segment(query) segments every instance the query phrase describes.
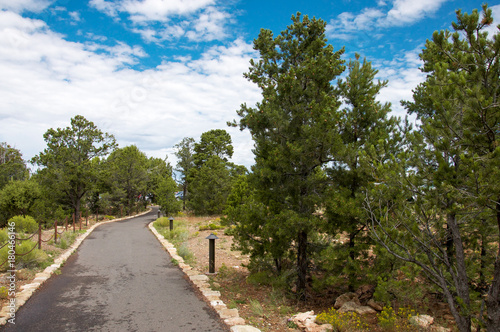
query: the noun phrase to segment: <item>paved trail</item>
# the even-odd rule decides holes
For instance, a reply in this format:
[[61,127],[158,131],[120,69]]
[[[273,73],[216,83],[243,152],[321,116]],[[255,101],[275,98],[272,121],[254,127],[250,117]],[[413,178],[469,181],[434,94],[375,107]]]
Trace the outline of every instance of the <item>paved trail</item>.
[[206,303],[199,299],[194,289],[177,267],[170,263],[171,258],[147,227],[148,223],[155,219],[157,209],[145,216],[98,226],[75,253],[70,257],[62,269],[62,274],[49,279],[16,314],[16,325],[7,323],[0,331],[54,331],[58,332],[71,331],[149,331],[153,332],[228,331],[227,327],[219,320],[217,315]]

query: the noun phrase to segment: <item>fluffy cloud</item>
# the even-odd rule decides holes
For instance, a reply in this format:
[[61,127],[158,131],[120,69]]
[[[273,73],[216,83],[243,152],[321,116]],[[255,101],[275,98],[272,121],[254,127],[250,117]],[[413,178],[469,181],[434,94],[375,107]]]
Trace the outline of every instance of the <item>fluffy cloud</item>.
[[216,5],[214,0],[199,0],[187,1],[177,0],[173,1],[161,0],[125,0],[113,2],[102,0],[91,0],[89,4],[95,8],[113,17],[118,17],[118,13],[125,13],[133,24],[130,30],[141,35],[144,40],[148,42],[160,43],[166,41],[170,41],[182,38],[192,41],[205,41],[220,40],[227,37],[226,28],[226,24],[231,15],[220,8]]
[[215,128],[225,128],[232,134],[236,153],[233,158],[234,162],[248,166],[252,164],[251,141],[248,133],[226,127],[226,121],[236,118],[235,111],[242,102],[254,103],[260,97],[257,88],[243,78],[242,73],[248,70],[248,60],[255,55],[251,45],[239,39],[226,46],[213,47],[197,59],[183,58],[163,63],[155,69],[136,71],[125,66],[145,56],[144,50],[121,43],[111,47],[97,43],[85,44],[66,41],[62,35],[53,32],[41,21],[22,17],[12,12],[0,12],[0,69],[2,73],[0,103],[0,141],[5,141],[21,150],[26,158],[30,158],[44,149],[43,134],[47,129],[67,126],[71,117],[80,114],[95,122],[99,128],[116,136],[121,146],[135,144],[150,156],[163,157],[167,154],[173,162],[173,146],[186,136],[198,139],[203,132]]
[[348,40],[352,32],[367,31],[373,31],[379,28],[386,28],[396,26],[400,26],[412,24],[427,16],[431,15],[439,9],[442,4],[448,0],[422,0],[418,1],[410,0],[395,0],[392,5],[392,8],[387,11],[385,2],[381,1],[378,2],[378,8],[364,8],[361,12],[357,14],[346,12],[339,14],[336,19],[330,20],[328,29],[330,37],[344,40]]
[[0,0],[0,9],[5,10],[14,11],[12,12],[20,13],[24,11],[40,12],[49,6],[54,0],[14,0],[16,1],[10,0]]

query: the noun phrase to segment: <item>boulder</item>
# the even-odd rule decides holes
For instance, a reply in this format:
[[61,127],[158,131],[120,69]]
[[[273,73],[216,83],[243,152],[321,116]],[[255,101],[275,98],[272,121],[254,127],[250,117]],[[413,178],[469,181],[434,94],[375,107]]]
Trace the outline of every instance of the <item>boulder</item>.
[[361,304],[366,305],[368,301],[372,298],[375,291],[375,286],[366,284],[368,285],[363,285],[358,288],[355,293],[357,296]]
[[409,322],[420,327],[425,328],[425,329],[430,327],[430,325],[432,325],[434,321],[434,318],[428,315],[416,315],[418,316],[414,316],[410,317]]
[[446,328],[439,325],[432,325],[430,328],[430,332],[450,332],[453,331],[449,328]]
[[350,293],[346,293],[337,297],[334,306],[335,309],[339,309],[347,302],[354,302],[358,304],[359,305],[361,304],[356,294],[351,292]]
[[316,316],[314,315],[314,311],[309,311],[307,312],[301,313],[295,314],[297,315],[292,316],[290,320],[296,324],[299,328],[304,329],[306,328],[306,324],[310,325],[311,320],[314,323]]
[[338,312],[355,312],[359,314],[359,315],[376,314],[376,311],[372,308],[368,306],[363,306],[359,304],[359,300],[358,302],[353,301],[349,301],[349,302],[344,303],[340,309],[339,308]]
[[383,311],[383,305],[381,303],[377,302],[372,299],[370,299],[366,304],[375,310],[380,312]]

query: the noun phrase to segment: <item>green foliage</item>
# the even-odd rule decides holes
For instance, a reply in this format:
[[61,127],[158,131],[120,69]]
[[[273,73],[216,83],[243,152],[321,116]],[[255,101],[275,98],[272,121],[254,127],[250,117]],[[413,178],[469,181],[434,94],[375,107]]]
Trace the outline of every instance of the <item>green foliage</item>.
[[327,311],[319,313],[316,318],[316,322],[323,324],[329,324],[333,326],[333,331],[337,332],[350,331],[368,331],[369,327],[363,320],[361,316],[354,312],[344,312],[346,313],[339,312],[333,308],[331,308]]
[[188,206],[198,215],[207,215],[221,214],[225,206],[227,197],[231,184],[230,172],[226,165],[226,162],[217,156],[212,156],[198,169],[192,169],[192,174],[190,198]]
[[0,190],[7,184],[11,181],[21,181],[27,179],[29,173],[28,172],[25,161],[22,159],[22,155],[20,151],[12,147],[5,142],[0,142]]
[[79,235],[85,232],[85,231],[81,230],[83,231],[75,231],[77,232],[69,231],[65,231],[58,239],[59,243],[55,245],[62,249],[66,249],[73,244],[73,243]]
[[479,307],[478,292],[486,296],[487,315],[478,319],[483,320],[488,331],[494,331],[500,324],[500,293],[491,291],[500,284],[500,258],[497,253],[500,240],[500,111],[496,101],[500,96],[500,41],[497,30],[494,36],[488,36],[484,28],[493,22],[491,9],[484,5],[482,16],[476,9],[469,15],[457,10],[457,22],[452,24],[455,31],[436,31],[427,42],[421,55],[427,79],[414,90],[413,101],[403,103],[409,112],[415,114],[421,123],[414,132],[405,129],[404,149],[385,162],[380,162],[374,153],[374,172],[379,185],[373,187],[365,201],[372,225],[372,235],[396,257],[421,267],[429,281],[441,288],[460,331],[470,331],[472,317],[478,315]]
[[[331,83],[344,69],[343,62],[340,58],[344,50],[334,52],[332,46],[327,44],[325,33],[325,22],[315,18],[311,19],[299,13],[292,17],[292,24],[275,38],[271,30],[262,29],[253,46],[261,55],[257,61],[251,59],[251,68],[244,76],[262,89],[262,100],[255,109],[243,104],[237,113],[241,118],[239,123],[240,129],[249,129],[254,141],[255,164],[249,181],[256,190],[255,203],[264,205],[265,215],[256,220],[247,216],[254,211],[248,209],[240,224],[249,221],[247,236],[256,239],[264,235],[261,246],[251,240],[244,244],[253,256],[261,256],[271,251],[275,259],[280,260],[290,247],[289,243],[294,239],[297,257],[298,295],[304,297],[308,260],[309,234],[317,232],[320,219],[314,215],[316,208],[322,204],[326,181],[321,168],[330,161],[340,142],[338,131],[338,108],[340,104],[335,89]],[[278,239],[278,245],[267,238]]]
[[226,163],[230,157],[231,158],[233,154],[232,138],[227,131],[222,129],[214,129],[203,133],[200,138],[200,142],[194,144],[194,164],[196,168],[200,168],[204,164],[212,157],[217,157]]
[[[15,262],[17,270],[24,268],[44,268],[52,263],[52,259],[42,250],[35,248],[38,244],[30,240],[27,240],[20,243],[16,244],[16,255]],[[0,261],[2,262],[7,260],[8,256],[9,246],[5,246],[4,248],[0,249]],[[1,268],[0,266],[1,271],[5,271],[10,268],[8,264],[4,264]]]
[[190,250],[187,244],[188,243],[183,242],[180,246],[177,247],[177,252],[179,256],[183,258],[186,263],[190,265],[195,262],[196,259],[193,252],[191,251]]
[[99,130],[94,123],[87,120],[80,114],[71,119],[71,125],[63,129],[50,129],[43,135],[48,147],[32,159],[32,163],[42,167],[38,172],[37,179],[44,189],[43,195],[72,209],[79,216],[82,199],[99,181],[100,173],[97,164],[93,160],[106,156],[116,145],[114,137]]
[[8,291],[7,287],[3,286],[1,286],[0,289],[0,299],[7,299],[8,297]]
[[41,191],[37,182],[30,180],[25,180],[23,181],[12,181],[5,185],[0,191],[0,207],[1,215],[4,220],[0,220],[0,222],[5,222],[7,219],[16,215],[24,215],[33,214],[35,205],[41,195]]
[[19,233],[29,233],[29,234],[33,233],[38,230],[38,224],[35,220],[35,219],[29,216],[24,217],[22,216],[15,216],[8,220],[8,223],[14,222],[15,224],[15,231]]
[[416,315],[416,311],[408,307],[401,307],[396,311],[390,306],[384,306],[383,311],[378,314],[378,325],[385,331],[419,331],[418,327],[411,324],[410,319],[411,317]]
[[134,211],[140,197],[145,197],[147,189],[148,179],[148,159],[146,155],[138,149],[135,145],[117,149],[111,153],[107,159],[106,164],[109,169],[110,178],[112,189],[111,193],[115,195],[114,200],[126,208],[126,213],[129,214]]
[[5,228],[1,229],[0,230],[0,245],[1,245],[8,241],[9,237],[8,234],[8,230]]

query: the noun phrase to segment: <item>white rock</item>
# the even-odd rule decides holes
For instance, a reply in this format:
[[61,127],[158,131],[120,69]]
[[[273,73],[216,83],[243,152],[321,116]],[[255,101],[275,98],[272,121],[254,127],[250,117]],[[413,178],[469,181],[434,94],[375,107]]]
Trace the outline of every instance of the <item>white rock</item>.
[[413,316],[409,319],[410,323],[419,326],[423,328],[427,328],[434,323],[434,318],[428,315],[416,315],[418,316]]

